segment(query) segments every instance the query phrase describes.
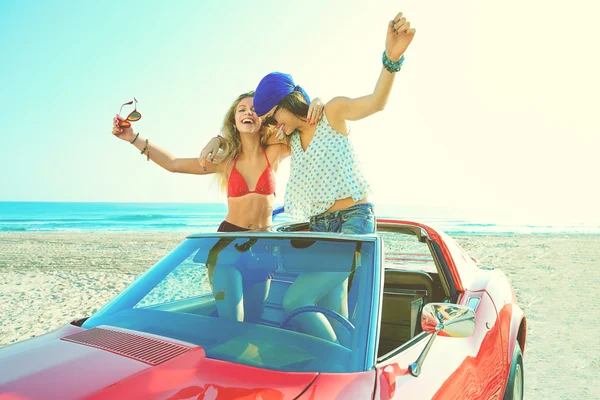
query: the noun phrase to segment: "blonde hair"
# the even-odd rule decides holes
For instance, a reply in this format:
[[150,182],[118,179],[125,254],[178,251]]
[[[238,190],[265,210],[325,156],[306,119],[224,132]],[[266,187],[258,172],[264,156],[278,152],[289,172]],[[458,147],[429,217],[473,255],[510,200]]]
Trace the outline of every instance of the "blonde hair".
[[[224,169],[216,175],[217,182],[219,187],[223,192],[227,192],[228,181],[227,177],[228,164],[234,161],[241,151],[241,142],[240,135],[236,127],[236,123],[235,118],[236,110],[240,102],[245,98],[254,97],[254,90],[246,93],[239,95],[232,104],[226,113],[223,122],[221,130],[221,134],[223,138],[221,141],[221,150],[215,161],[226,164]],[[272,131],[265,127],[261,127],[260,133],[260,142],[263,148],[267,148],[266,143]]]

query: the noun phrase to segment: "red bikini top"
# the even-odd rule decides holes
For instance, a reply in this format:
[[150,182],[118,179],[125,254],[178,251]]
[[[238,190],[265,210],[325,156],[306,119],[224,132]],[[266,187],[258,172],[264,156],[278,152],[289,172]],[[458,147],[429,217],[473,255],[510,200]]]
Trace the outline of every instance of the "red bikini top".
[[275,194],[275,176],[268,159],[266,152],[263,151],[267,162],[267,166],[259,178],[253,191],[250,191],[246,182],[236,167],[237,157],[236,157],[228,182],[228,197],[241,197],[251,193],[255,193],[265,195]]

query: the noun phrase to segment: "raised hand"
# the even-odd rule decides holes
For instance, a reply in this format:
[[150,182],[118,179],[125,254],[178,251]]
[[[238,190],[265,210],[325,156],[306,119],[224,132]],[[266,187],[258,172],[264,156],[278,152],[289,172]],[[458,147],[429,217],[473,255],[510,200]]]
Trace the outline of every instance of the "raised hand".
[[314,125],[319,122],[322,117],[323,113],[324,106],[320,98],[316,97],[312,101],[309,106],[307,118],[307,122],[311,123],[309,125]]
[[112,134],[117,137],[125,141],[132,142],[135,137],[135,133],[130,123],[130,127],[123,127],[119,126],[119,122],[125,120],[117,114],[115,118],[113,119],[113,123]]
[[388,23],[388,26],[386,40],[386,54],[389,60],[397,62],[402,56],[412,41],[416,32],[416,30],[410,26],[410,22],[406,20],[406,19],[400,11],[393,20]]
[[221,143],[221,139],[218,137],[213,137],[202,150],[200,155],[198,161],[201,167],[207,172],[207,161],[214,162],[216,156],[220,148]]

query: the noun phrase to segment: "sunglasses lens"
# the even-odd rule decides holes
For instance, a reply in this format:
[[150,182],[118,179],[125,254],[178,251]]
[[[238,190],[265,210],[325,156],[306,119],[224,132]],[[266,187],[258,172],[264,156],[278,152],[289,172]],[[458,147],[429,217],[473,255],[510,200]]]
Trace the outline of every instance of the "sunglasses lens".
[[139,112],[135,111],[134,110],[127,118],[127,120],[132,121],[139,121],[137,120],[141,119],[141,114]]
[[125,121],[119,121],[118,125],[123,128],[127,128],[131,126],[130,121],[129,123],[126,119]]

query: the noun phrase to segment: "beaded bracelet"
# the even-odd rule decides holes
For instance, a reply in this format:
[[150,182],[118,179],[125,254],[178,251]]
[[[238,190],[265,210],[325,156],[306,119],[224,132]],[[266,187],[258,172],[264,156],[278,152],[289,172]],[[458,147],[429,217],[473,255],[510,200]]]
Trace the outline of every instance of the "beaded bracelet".
[[399,72],[400,71],[405,58],[403,54],[399,61],[394,62],[387,57],[385,49],[382,56],[382,61],[383,65],[386,69],[388,71],[391,73]]
[[133,141],[130,142],[131,144],[135,143],[135,142],[137,139],[139,135],[139,132],[138,132],[133,140]]
[[[149,145],[149,141],[147,138],[145,142],[145,147],[143,149],[140,154],[145,154],[145,152],[147,156],[147,160],[148,162],[150,158],[149,156],[150,152]],[[146,152],[147,150],[147,154]]]

